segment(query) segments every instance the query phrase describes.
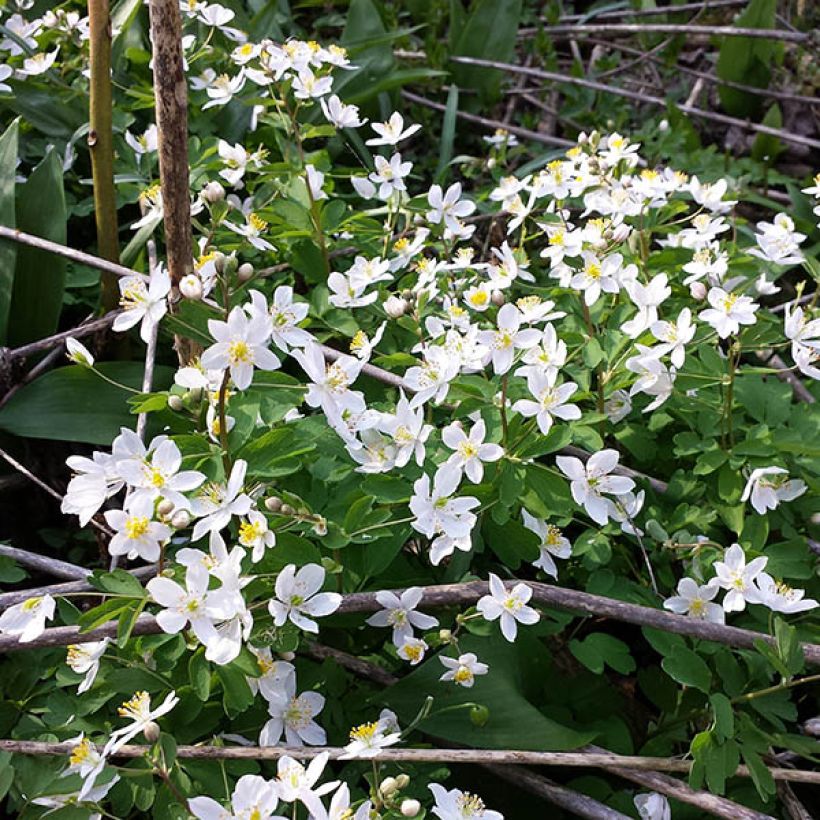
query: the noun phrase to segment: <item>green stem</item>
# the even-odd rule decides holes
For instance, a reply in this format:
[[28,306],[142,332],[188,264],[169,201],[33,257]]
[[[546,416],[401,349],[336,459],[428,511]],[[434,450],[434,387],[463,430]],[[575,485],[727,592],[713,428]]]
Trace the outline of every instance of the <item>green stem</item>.
[[775,693],[779,691],[792,688],[809,683],[820,682],[820,674],[813,675],[794,679],[759,690],[744,694],[736,697],[731,700],[731,704],[746,702]]

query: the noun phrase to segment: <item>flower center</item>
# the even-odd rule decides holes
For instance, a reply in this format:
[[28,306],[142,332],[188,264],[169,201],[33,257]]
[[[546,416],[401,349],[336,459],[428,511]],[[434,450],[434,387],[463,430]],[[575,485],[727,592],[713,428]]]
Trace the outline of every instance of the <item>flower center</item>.
[[125,527],[125,533],[129,539],[137,539],[145,535],[149,527],[149,518],[142,516],[131,516],[126,520]]
[[241,363],[247,363],[251,361],[251,352],[247,343],[242,340],[238,340],[230,342],[228,352],[230,363],[233,365]]
[[369,743],[374,739],[378,732],[378,723],[374,722],[368,722],[350,730],[350,741],[357,741],[365,743]]

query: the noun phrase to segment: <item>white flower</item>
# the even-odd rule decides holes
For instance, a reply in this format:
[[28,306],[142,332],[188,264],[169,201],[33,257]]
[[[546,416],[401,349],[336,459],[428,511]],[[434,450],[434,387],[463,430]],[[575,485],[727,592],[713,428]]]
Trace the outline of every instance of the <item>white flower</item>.
[[66,514],[78,514],[80,526],[86,526],[102,505],[106,499],[119,492],[124,482],[117,469],[117,460],[107,453],[95,452],[91,459],[80,456],[71,456],[65,461],[75,474],[69,482],[66,493],[61,504],[61,511]]
[[366,141],[367,145],[377,146],[382,145],[389,145],[394,146],[399,142],[407,138],[421,129],[421,125],[417,124],[411,125],[406,129],[404,129],[404,119],[398,112],[394,112],[391,116],[388,121],[381,123],[372,123],[371,128],[379,135]]
[[85,677],[78,687],[77,694],[82,694],[91,687],[99,670],[100,660],[110,642],[111,638],[106,638],[97,642],[90,642],[68,645],[67,650],[67,664],[75,673],[84,674]]
[[338,128],[357,128],[365,124],[367,120],[361,120],[359,110],[357,106],[344,104],[336,94],[329,97],[323,97],[320,101],[320,105],[326,119]]
[[370,181],[378,186],[378,197],[383,200],[388,200],[395,191],[406,191],[404,179],[410,172],[412,168],[412,162],[402,162],[401,154],[395,153],[389,161],[380,155],[374,156],[375,170],[369,176]]
[[445,399],[449,390],[450,381],[458,375],[460,362],[444,348],[436,346],[428,346],[424,352],[424,359],[421,365],[411,367],[404,373],[404,379],[407,385],[416,392],[409,404],[414,408],[430,400],[439,403]]
[[791,345],[792,356],[796,359],[803,349],[815,352],[820,351],[820,318],[809,319],[801,307],[797,306],[792,310],[792,306],[787,304],[785,308],[784,331],[787,338],[791,340]]
[[414,494],[409,503],[410,510],[415,517],[411,526],[429,538],[442,533],[456,539],[466,538],[470,533],[477,520],[476,515],[470,511],[481,503],[473,496],[453,497],[458,485],[460,477],[458,473],[439,469],[435,475],[431,492],[430,485],[430,477],[425,474],[414,483]]
[[274,251],[275,247],[267,240],[262,238],[262,234],[267,231],[269,226],[267,222],[254,212],[246,213],[246,223],[243,225],[239,225],[227,220],[224,223],[225,227],[246,238],[250,244],[258,250],[269,251]]
[[238,143],[232,146],[226,141],[221,138],[218,142],[218,154],[226,166],[219,171],[219,175],[235,188],[241,187],[241,183],[248,164],[253,158],[242,145]]
[[619,458],[618,451],[611,449],[604,449],[592,455],[585,464],[578,458],[558,455],[556,462],[559,468],[571,480],[571,492],[576,503],[583,506],[591,518],[602,526],[606,524],[610,508],[603,494],[620,495],[630,492],[634,487],[634,481],[628,477],[609,474],[616,468]]
[[754,579],[754,588],[746,596],[748,602],[762,604],[775,612],[790,614],[807,611],[816,608],[818,604],[817,600],[804,598],[805,590],[795,589],[782,582],[777,582],[767,572],[762,572]]
[[460,537],[453,537],[445,533],[440,535],[433,540],[430,546],[430,561],[433,566],[438,566],[444,558],[454,553],[456,549],[465,552],[469,552],[472,547],[472,542],[470,534]]
[[432,783],[429,787],[435,799],[435,805],[432,809],[432,813],[441,820],[504,820],[503,815],[496,811],[486,809],[483,801],[476,795],[456,789],[448,790],[439,784]]
[[240,69],[239,73],[235,76],[231,77],[227,74],[223,74],[213,77],[205,87],[206,93],[210,99],[202,107],[202,111],[215,106],[223,106],[230,102],[233,98],[244,86],[246,79],[244,70]]
[[23,78],[33,76],[38,76],[43,74],[49,70],[54,64],[59,49],[55,48],[52,52],[42,53],[38,53],[23,60],[23,68],[17,70],[18,75]]
[[623,160],[628,167],[634,166],[638,162],[638,157],[637,153],[641,144],[633,144],[629,142],[628,138],[622,136],[616,132],[602,138],[599,149],[599,159],[611,167],[616,165]]
[[522,516],[525,527],[537,535],[541,542],[539,546],[540,552],[539,559],[532,564],[541,569],[546,573],[554,578],[558,578],[558,571],[554,558],[566,559],[571,556],[572,548],[568,539],[564,536],[559,528],[533,516],[526,510],[522,508]]
[[296,675],[284,677],[281,697],[268,699],[268,710],[271,717],[264,725],[261,731],[259,741],[260,746],[278,746],[284,731],[287,746],[325,745],[327,740],[325,731],[313,720],[324,708],[326,698],[317,692],[308,691],[296,696]]
[[326,200],[328,196],[322,189],[324,182],[325,175],[317,169],[311,164],[305,165],[306,179],[306,184],[311,197],[313,201]]
[[682,281],[684,285],[690,285],[705,277],[712,284],[719,284],[728,270],[728,253],[721,251],[719,243],[715,242],[695,251],[692,261],[683,266],[683,270],[690,275]]
[[230,9],[218,4],[200,3],[195,6],[197,20],[210,27],[222,28],[235,17],[235,13]]
[[154,501],[149,495],[141,494],[129,499],[125,510],[109,510],[104,513],[105,521],[115,532],[108,545],[110,555],[126,555],[131,560],[140,557],[149,562],[158,561],[161,546],[172,534],[171,528],[160,522],[153,520],[154,510]]
[[581,410],[575,405],[567,404],[568,399],[577,391],[578,387],[574,382],[567,382],[556,387],[557,370],[553,369],[546,372],[530,372],[527,378],[528,389],[536,401],[521,398],[512,405],[513,410],[526,417],[535,417],[539,429],[545,436],[552,427],[554,417],[567,421],[581,419]]
[[629,394],[624,390],[615,390],[606,401],[604,407],[604,412],[612,423],[615,424],[624,419],[631,412],[632,404]]
[[250,510],[247,515],[247,521],[241,523],[239,527],[238,540],[241,545],[252,549],[251,561],[256,564],[263,556],[266,549],[275,546],[276,536],[274,532],[269,529],[267,518],[257,510]]
[[701,585],[691,578],[685,577],[678,582],[677,589],[677,595],[667,598],[663,604],[664,608],[678,614],[721,624],[725,623],[725,614],[722,606],[713,602],[720,589],[714,578],[709,584]]
[[426,215],[427,221],[433,224],[444,222],[447,228],[454,233],[459,234],[462,229],[460,220],[472,214],[476,210],[476,205],[472,200],[461,200],[462,188],[461,183],[453,183],[444,194],[440,185],[432,185],[428,193],[428,201],[432,210],[428,211]]
[[393,720],[380,719],[380,720],[363,724],[353,728],[349,734],[350,741],[345,747],[345,753],[339,758],[345,760],[352,759],[372,759],[378,756],[381,750],[398,742],[401,738],[400,732],[391,730],[396,728]]
[[378,297],[378,293],[374,291],[368,294],[363,293],[370,284],[355,281],[351,276],[337,272],[332,272],[328,277],[328,287],[332,293],[329,298],[330,303],[337,308],[351,308],[367,306],[374,303]]
[[67,356],[69,360],[74,362],[79,365],[91,368],[94,364],[95,360],[93,356],[87,348],[75,338],[69,337],[66,341]]
[[191,513],[199,519],[193,529],[192,540],[196,541],[208,532],[219,532],[227,526],[233,516],[246,516],[254,504],[249,496],[241,492],[244,482],[247,469],[247,462],[238,458],[232,468],[226,484],[209,483],[191,503]]
[[754,584],[756,577],[762,572],[768,561],[764,555],[753,560],[747,565],[744,551],[738,544],[734,544],[724,552],[724,561],[715,562],[714,567],[717,575],[714,580],[719,586],[727,591],[723,601],[723,607],[726,612],[745,610],[747,600],[752,602],[756,591]]
[[653,792],[651,793],[637,795],[634,799],[634,803],[638,811],[641,820],[672,820],[672,815],[670,806],[666,796]]
[[424,411],[422,407],[412,408],[403,391],[400,391],[400,397],[394,414],[383,413],[377,424],[379,430],[391,437],[396,448],[395,457],[395,466],[404,467],[413,456],[418,466],[422,466],[425,456],[425,444],[434,427],[424,423]]
[[633,396],[642,392],[656,399],[643,409],[644,413],[651,412],[665,402],[672,395],[676,374],[675,367],[668,368],[659,360],[665,351],[663,344],[652,349],[637,343],[638,355],[629,357],[624,364],[627,369],[639,375],[638,379],[630,390],[629,396]]
[[331,92],[333,81],[331,76],[318,77],[308,69],[304,69],[293,79],[292,86],[295,98],[304,100],[320,98]]
[[293,350],[291,354],[305,371],[311,380],[305,400],[310,407],[321,407],[324,413],[331,417],[337,416],[345,409],[355,412],[361,412],[365,409],[362,394],[349,389],[360,373],[363,363],[350,356],[340,355],[335,362],[326,362],[319,344],[309,343],[301,350]]
[[456,472],[459,480],[464,473],[473,484],[479,483],[483,480],[484,463],[491,463],[499,460],[504,454],[504,450],[499,444],[485,443],[486,431],[486,426],[483,419],[479,419],[473,426],[468,436],[464,431],[463,427],[455,422],[445,427],[442,431],[442,440],[446,446],[455,451],[447,460],[445,468]]
[[623,261],[620,254],[612,254],[602,259],[590,251],[583,251],[582,255],[583,265],[581,272],[574,275],[570,283],[571,287],[583,291],[586,305],[591,306],[595,304],[600,296],[602,291],[608,293],[618,293],[619,289],[618,275]]
[[121,295],[120,304],[123,310],[114,320],[112,327],[115,332],[121,332],[131,328],[141,321],[140,336],[147,345],[151,337],[154,328],[167,312],[167,297],[171,288],[171,279],[167,272],[159,265],[146,284],[146,278],[139,275],[121,277],[118,283]]
[[[758,514],[763,515],[770,509],[774,509],[783,501],[791,501],[805,493],[807,488],[805,483],[798,479],[791,480],[787,478],[789,472],[781,467],[772,466],[753,470],[748,479],[741,498],[745,502],[751,498],[751,504]],[[767,476],[777,476],[772,479]]]
[[125,135],[126,142],[132,149],[138,158],[145,154],[157,151],[158,147],[158,130],[156,124],[152,123],[142,135],[134,136],[130,131],[126,130]]
[[[259,677],[247,677],[246,679],[254,695],[261,694],[267,702],[288,700],[286,692],[295,690],[295,667],[290,662],[279,660],[274,660],[270,647],[263,647],[257,648],[251,645],[248,648],[257,660],[257,665],[260,673]],[[288,683],[289,678],[293,678],[293,684]]]
[[749,253],[765,260],[782,265],[798,264],[804,261],[804,257],[798,246],[806,239],[805,235],[794,230],[794,223],[790,217],[784,213],[780,213],[775,216],[773,223],[759,222],[756,227],[762,232],[754,236],[759,247],[750,249]]
[[329,753],[324,752],[312,760],[306,769],[297,761],[289,756],[284,756],[277,762],[277,783],[280,799],[289,803],[300,800],[315,817],[324,817],[324,810],[319,797],[332,791],[337,787],[338,781],[329,782],[317,787],[315,785],[321,776],[327,764]]
[[404,642],[397,648],[397,653],[400,658],[409,662],[411,666],[415,666],[422,661],[429,645],[422,639],[418,639],[413,637],[405,637]]
[[252,319],[262,318],[267,321],[272,342],[284,353],[289,353],[292,347],[303,347],[312,340],[311,334],[298,326],[307,316],[309,309],[308,303],[293,302],[293,287],[280,284],[274,292],[273,301],[269,305],[264,295],[255,290],[249,292],[251,303],[245,307]]
[[516,349],[528,349],[538,344],[542,335],[539,331],[533,328],[520,329],[523,317],[521,313],[515,305],[507,303],[501,307],[497,316],[497,329],[482,331],[478,334],[478,340],[490,347],[494,372],[498,375],[504,375],[512,366]]
[[370,800],[367,800],[360,804],[354,812],[350,805],[351,801],[349,787],[343,782],[338,788],[331,799],[330,805],[326,814],[322,816],[321,820],[372,820],[375,814]]
[[278,803],[278,792],[275,782],[266,780],[258,775],[246,774],[239,778],[235,786],[231,797],[230,812],[226,811],[223,806],[210,797],[204,796],[197,796],[188,800],[189,811],[199,820],[226,820],[236,818],[259,820],[283,820],[283,818],[272,815]]
[[10,607],[0,614],[0,633],[17,636],[20,643],[27,643],[37,638],[45,631],[45,621],[53,619],[56,603],[54,598],[47,594],[42,596],[29,598],[21,603]]
[[107,757],[113,754],[144,730],[148,725],[172,710],[180,700],[172,690],[155,710],[151,710],[151,697],[146,691],[136,692],[131,700],[125,702],[118,709],[118,713],[121,717],[131,719],[131,724],[116,730],[112,733],[104,748],[102,756]]
[[[524,365],[515,370],[515,376],[528,377],[534,373],[542,373],[547,376],[556,375],[566,361],[567,351],[565,342],[559,339],[552,324],[544,326],[543,334],[538,344],[525,350],[523,357]],[[518,305],[524,300],[519,300]]]
[[105,758],[99,753],[94,745],[82,733],[69,741],[74,743],[69,759],[69,765],[60,777],[69,776],[73,774],[79,775],[83,779],[83,784],[76,796],[76,801],[81,802],[87,799],[94,787],[95,782],[105,765]]
[[630,320],[622,324],[621,330],[632,338],[636,338],[658,321],[658,308],[671,294],[671,289],[668,285],[668,277],[664,274],[657,274],[646,286],[635,280],[628,280],[624,285],[632,301],[638,309],[638,313]]
[[691,320],[691,312],[689,308],[683,308],[674,322],[668,321],[654,321],[650,327],[652,333],[662,344],[658,347],[665,353],[669,352],[672,364],[677,368],[681,368],[685,361],[685,347],[694,337],[696,329]]
[[716,330],[720,338],[724,339],[733,334],[737,334],[741,325],[753,325],[756,321],[755,312],[760,306],[749,297],[728,292],[718,287],[714,287],[709,290],[707,298],[712,307],[699,313],[699,318],[706,322]]
[[406,638],[413,636],[413,627],[423,630],[432,628],[438,625],[438,620],[434,617],[414,611],[423,598],[423,589],[419,587],[412,587],[403,591],[400,597],[391,591],[385,590],[376,593],[376,600],[384,609],[377,612],[368,618],[366,623],[375,627],[392,627],[392,641],[397,648],[403,644]]
[[269,602],[268,609],[277,627],[283,626],[288,619],[299,628],[307,632],[318,633],[319,629],[317,623],[308,616],[323,617],[331,614],[337,610],[343,600],[339,594],[319,592],[325,582],[325,570],[317,564],[307,564],[296,571],[295,565],[289,563],[278,575],[275,586],[276,597]]
[[207,370],[230,370],[231,379],[239,390],[244,390],[249,387],[253,378],[254,367],[264,370],[274,370],[281,366],[280,359],[266,346],[270,335],[269,323],[260,318],[249,319],[241,307],[236,306],[231,310],[227,322],[213,319],[208,321],[209,332],[216,342],[205,350],[201,357],[202,366]]
[[441,655],[438,658],[447,670],[438,680],[446,682],[451,681],[466,688],[471,688],[474,684],[475,677],[487,674],[489,669],[488,665],[479,661],[474,653],[466,653],[461,655],[456,659]]
[[501,630],[504,637],[511,642],[515,640],[517,633],[517,623],[531,625],[537,623],[540,616],[536,610],[526,605],[532,595],[532,589],[524,583],[518,583],[509,591],[497,575],[489,573],[489,586],[490,594],[483,596],[477,603],[477,609],[488,622],[500,619]]

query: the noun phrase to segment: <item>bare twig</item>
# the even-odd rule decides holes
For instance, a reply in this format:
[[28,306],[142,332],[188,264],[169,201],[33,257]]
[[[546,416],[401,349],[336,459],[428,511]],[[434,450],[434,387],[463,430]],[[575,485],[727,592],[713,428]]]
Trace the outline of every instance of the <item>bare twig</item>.
[[[457,110],[457,116],[464,120],[478,124],[489,130],[503,129],[520,137],[547,145],[572,147],[575,143],[561,138],[536,132],[516,126],[508,125],[501,121],[489,119]],[[402,95],[405,99],[435,110],[446,111],[446,106],[410,92],[402,90]]]
[[[774,638],[759,632],[723,625],[571,589],[533,581],[523,581],[533,590],[532,601],[545,606],[551,606],[657,629],[735,647],[752,649],[758,641],[774,646]],[[18,651],[33,648],[67,645],[82,640],[96,640],[116,634],[118,623],[114,621],[82,634],[76,626],[66,626],[47,629],[40,636],[28,643],[20,644],[15,636],[0,636],[0,652]],[[471,605],[488,592],[488,583],[481,581],[425,587],[421,606],[432,608]],[[376,591],[344,594],[338,613],[370,613],[382,608],[376,599]],[[156,634],[161,631],[154,617],[145,613],[136,622],[133,634]],[[808,663],[820,666],[820,644],[802,643],[801,648]],[[508,587],[521,581],[514,579],[505,582]],[[398,595],[404,590],[394,590]]]
[[[111,60],[111,25],[108,0],[88,0],[89,33],[89,65],[90,69],[89,128],[87,139],[92,165],[93,189],[98,252],[101,257],[113,262],[119,260],[119,251],[116,197],[114,183],[114,163],[112,113]],[[113,310],[118,305],[119,291],[116,275],[109,271],[102,274],[101,281],[101,301],[104,311]]]
[[699,37],[746,37],[796,43],[806,42],[810,39],[807,33],[776,29],[769,29],[729,26],[718,26],[656,23],[640,24],[594,23],[547,26],[536,28],[521,28],[518,36],[525,37],[541,33],[557,36],[575,37],[586,34],[621,35],[634,35],[658,33]]
[[[568,75],[518,65],[471,57],[459,56],[451,56],[449,61],[457,63],[501,70],[511,73],[524,73],[537,79],[580,86],[604,93],[617,95],[643,103],[666,107],[668,102],[663,98],[631,91],[614,86]],[[820,148],[820,141],[784,130],[746,121],[716,112],[708,111],[678,103],[677,108],[684,113],[697,117],[776,137],[782,140],[814,148]],[[406,97],[408,92],[402,92]]]
[[[58,598],[60,595],[81,593],[94,589],[86,579],[59,584],[46,585],[40,587],[0,593],[0,611],[31,598],[47,595]],[[152,577],[157,573],[157,564],[152,564],[127,571],[139,580]]]
[[781,781],[777,783],[777,794],[783,804],[786,811],[791,820],[813,820],[813,816],[799,799],[788,782]]
[[596,19],[618,19],[626,17],[638,17],[655,16],[692,11],[709,11],[719,8],[732,7],[744,5],[748,0],[706,0],[702,2],[694,2],[671,6],[653,7],[639,9],[629,8],[610,10],[591,11],[584,14],[567,15],[559,17],[558,24],[565,24],[582,20]]
[[104,316],[92,321],[84,323],[73,329],[64,331],[9,351],[8,355],[11,360],[24,359],[59,345],[63,345],[68,338],[75,337],[81,337],[93,334],[110,326],[121,311],[111,311]]
[[73,580],[85,579],[92,572],[74,564],[34,553],[6,545],[0,544],[0,556],[4,556],[12,559],[23,566],[40,571],[58,578],[63,578]]

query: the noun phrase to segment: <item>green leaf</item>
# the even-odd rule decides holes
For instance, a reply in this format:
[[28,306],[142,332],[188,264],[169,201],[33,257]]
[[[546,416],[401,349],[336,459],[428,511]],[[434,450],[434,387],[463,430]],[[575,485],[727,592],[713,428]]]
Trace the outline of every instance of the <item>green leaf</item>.
[[672,655],[668,655],[662,659],[661,665],[665,672],[676,681],[683,685],[696,688],[709,695],[712,677],[708,666],[700,656],[688,648],[680,648]]
[[570,641],[569,648],[573,655],[586,667],[596,674],[603,674],[605,664],[618,672],[625,675],[635,670],[636,664],[630,653],[628,645],[622,641],[607,634],[598,632],[588,635],[583,641],[577,640]]
[[237,457],[248,461],[248,471],[261,478],[273,478],[294,472],[302,464],[298,457],[316,449],[316,444],[301,443],[301,438],[294,429],[281,427],[269,431],[253,439],[238,451]]
[[715,732],[719,739],[726,740],[734,736],[734,716],[730,700],[723,693],[713,693],[710,697],[715,723]]
[[773,777],[770,771],[756,751],[745,744],[741,746],[741,752],[744,762],[747,766],[753,782],[761,799],[766,803],[770,796],[775,794],[776,789]]
[[122,569],[116,569],[112,572],[97,571],[90,576],[88,580],[93,587],[101,591],[121,595],[128,595],[139,598],[146,596],[142,585],[133,575]]
[[234,664],[216,666],[216,671],[223,688],[223,702],[226,710],[231,717],[247,710],[253,703],[254,697],[244,673]]
[[[406,722],[415,718],[428,692],[435,698],[431,716],[419,725],[426,734],[474,748],[497,749],[514,748],[528,750],[565,750],[575,748],[589,741],[594,736],[562,725],[548,717],[528,699],[527,688],[529,684],[542,678],[550,663],[549,655],[538,639],[522,630],[513,645],[496,635],[481,637],[469,635],[458,639],[463,651],[476,653],[481,660],[489,664],[490,674],[477,678],[474,687],[467,689],[440,682],[442,665],[436,656],[425,661],[385,692],[383,700],[396,711],[401,721]],[[479,728],[469,718],[469,704],[479,704],[489,709],[489,719]]]
[[[783,144],[779,138],[765,133],[758,133],[754,141],[751,152],[753,159],[771,165],[784,150]],[[782,113],[778,104],[774,103],[767,111],[762,121],[763,125],[778,129],[782,127],[783,123]]]
[[456,128],[459,99],[458,85],[452,84],[449,90],[442,126],[439,159],[435,175],[436,181],[443,182],[446,177],[446,171],[452,157]]
[[188,672],[191,685],[194,692],[199,699],[204,703],[208,700],[210,693],[210,687],[211,679],[210,666],[204,655],[204,649],[200,648],[196,653],[191,656],[188,666]]
[[[11,228],[16,228],[15,187],[19,124],[19,118],[13,121],[0,138],[0,225]],[[17,252],[17,243],[3,240],[0,244],[0,345],[4,345],[7,338],[7,331]]]
[[[19,246],[17,255],[7,333],[9,345],[13,347],[45,337],[56,331],[62,307],[66,273],[66,263],[64,258],[27,246]],[[66,241],[66,207],[64,193],[62,164],[56,152],[52,148],[17,193],[16,225],[19,230],[65,245]]]
[[[125,400],[126,392],[104,381],[89,369],[79,366],[69,366],[48,372],[16,392],[0,411],[0,429],[17,436],[41,439],[55,439],[109,446],[122,427],[133,428],[135,417],[130,414]],[[144,365],[137,362],[107,362],[96,365],[97,369],[110,378],[136,389],[141,386]],[[162,389],[170,385],[174,370],[167,366],[155,366],[155,387]]]
[[501,524],[497,524],[491,516],[486,516],[483,522],[482,531],[485,541],[506,566],[512,569],[517,569],[520,565],[522,560],[529,562],[538,560],[540,539],[535,533],[524,527],[520,521],[512,518]]

